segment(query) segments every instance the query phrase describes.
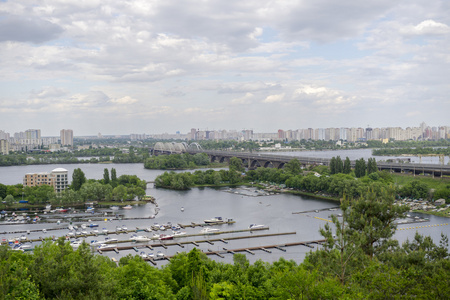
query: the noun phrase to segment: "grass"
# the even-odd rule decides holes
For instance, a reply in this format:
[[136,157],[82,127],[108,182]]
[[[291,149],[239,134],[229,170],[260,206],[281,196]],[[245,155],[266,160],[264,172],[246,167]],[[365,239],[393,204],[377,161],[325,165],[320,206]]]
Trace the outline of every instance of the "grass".
[[435,178],[423,176],[418,176],[404,175],[392,174],[394,181],[397,185],[402,186],[406,184],[415,180],[419,180],[422,182],[426,183],[429,187],[429,188],[437,190],[438,189],[444,188],[448,185],[450,185],[450,178],[445,177],[439,178]]

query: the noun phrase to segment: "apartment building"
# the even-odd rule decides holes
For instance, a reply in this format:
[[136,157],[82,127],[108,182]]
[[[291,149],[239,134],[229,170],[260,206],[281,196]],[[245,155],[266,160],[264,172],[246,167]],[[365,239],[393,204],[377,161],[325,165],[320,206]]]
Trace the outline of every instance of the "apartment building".
[[56,168],[49,173],[47,172],[33,173],[29,173],[25,174],[23,181],[23,185],[30,187],[46,185],[52,186],[57,193],[61,192],[69,187],[68,181],[68,170],[61,168]]

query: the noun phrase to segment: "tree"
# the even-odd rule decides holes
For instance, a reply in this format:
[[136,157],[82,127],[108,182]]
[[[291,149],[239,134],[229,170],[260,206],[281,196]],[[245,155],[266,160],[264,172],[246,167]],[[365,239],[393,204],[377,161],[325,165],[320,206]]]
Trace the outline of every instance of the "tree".
[[337,156],[336,159],[336,173],[342,173],[343,171],[343,163],[341,158],[339,157],[341,156]]
[[0,198],[5,198],[7,194],[7,186],[3,184],[0,183]]
[[352,233],[359,234],[361,238],[361,247],[368,256],[372,257],[376,254],[385,250],[389,240],[394,234],[397,226],[395,220],[400,219],[405,217],[405,213],[409,210],[406,206],[395,205],[394,189],[390,188],[386,189],[384,188],[378,191],[375,185],[371,185],[366,193],[358,199],[351,202],[351,209],[344,212],[346,221]]
[[337,173],[336,170],[336,158],[334,157],[332,157],[330,161],[330,174],[332,175]]
[[106,167],[104,170],[103,180],[104,178],[104,184],[108,184],[110,182],[109,171]]
[[8,205],[12,205],[14,201],[14,197],[11,195],[7,195],[4,199],[4,200],[7,204]]
[[243,165],[242,160],[236,157],[232,157],[230,160],[229,165],[229,170],[237,172],[235,171],[241,172],[245,171],[245,169]]
[[355,167],[355,176],[358,178],[362,177],[366,175],[366,164],[364,158],[360,158],[362,159],[356,160]]
[[351,170],[351,163],[349,157],[346,157],[345,162],[344,160],[343,173],[346,174],[350,174]]
[[111,182],[114,188],[117,184],[117,175],[116,170],[117,169],[113,168],[111,170]]
[[299,160],[295,158],[291,160],[290,160],[284,167],[287,172],[289,172],[294,175],[298,175],[302,171],[301,169],[301,165]]
[[376,159],[374,158],[369,158],[368,161],[367,170],[368,174],[374,173],[378,171],[377,165],[376,163]]
[[82,185],[86,182],[86,178],[84,172],[79,168],[78,168],[73,171],[72,180],[72,189],[74,189],[76,191],[80,190]]

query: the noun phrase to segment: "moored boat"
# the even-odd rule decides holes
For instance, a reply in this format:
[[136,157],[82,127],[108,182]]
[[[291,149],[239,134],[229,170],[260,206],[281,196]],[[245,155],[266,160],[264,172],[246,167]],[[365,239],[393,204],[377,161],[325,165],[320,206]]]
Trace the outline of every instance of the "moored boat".
[[159,240],[171,240],[175,237],[172,235],[168,235],[162,234],[159,236]]
[[128,210],[132,209],[132,206],[131,205],[127,205],[123,207],[123,209]]
[[249,229],[260,229],[265,227],[265,225],[263,225],[251,224],[249,227]]
[[216,233],[220,231],[219,229],[206,227],[204,228],[200,231],[200,233],[205,234],[211,234]]
[[211,219],[207,219],[203,221],[206,223],[220,223],[224,222],[224,221],[222,217],[215,217]]

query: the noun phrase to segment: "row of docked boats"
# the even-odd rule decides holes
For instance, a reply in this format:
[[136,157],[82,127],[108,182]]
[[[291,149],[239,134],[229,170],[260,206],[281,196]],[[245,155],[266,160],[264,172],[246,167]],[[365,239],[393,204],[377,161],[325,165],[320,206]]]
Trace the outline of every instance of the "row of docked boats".
[[139,256],[144,259],[160,260],[165,258],[165,254],[163,252],[159,251],[155,254],[153,253],[148,253],[148,254],[143,251],[142,251]]

